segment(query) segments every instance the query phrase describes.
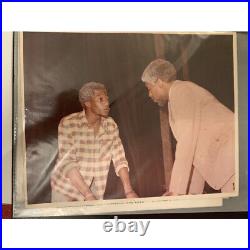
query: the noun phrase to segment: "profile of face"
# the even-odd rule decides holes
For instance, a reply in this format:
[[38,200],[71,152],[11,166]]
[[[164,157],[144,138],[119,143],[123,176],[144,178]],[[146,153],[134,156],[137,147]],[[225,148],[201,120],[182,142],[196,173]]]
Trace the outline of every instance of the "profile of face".
[[98,115],[103,117],[107,117],[109,113],[110,110],[109,105],[109,99],[106,90],[98,89],[96,90],[94,90],[94,95],[91,99],[90,101],[86,102],[86,105],[93,114]]
[[163,82],[159,80],[158,79],[156,83],[151,83],[149,82],[145,83],[145,85],[148,90],[148,94],[151,99],[160,106],[164,106],[167,100],[167,97],[164,90]]

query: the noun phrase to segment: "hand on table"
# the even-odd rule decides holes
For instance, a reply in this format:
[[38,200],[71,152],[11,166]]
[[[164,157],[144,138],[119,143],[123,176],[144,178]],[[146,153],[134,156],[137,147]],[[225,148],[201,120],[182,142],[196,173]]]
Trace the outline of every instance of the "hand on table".
[[139,198],[139,197],[134,190],[130,190],[132,191],[129,191],[125,193],[127,199],[128,198]]

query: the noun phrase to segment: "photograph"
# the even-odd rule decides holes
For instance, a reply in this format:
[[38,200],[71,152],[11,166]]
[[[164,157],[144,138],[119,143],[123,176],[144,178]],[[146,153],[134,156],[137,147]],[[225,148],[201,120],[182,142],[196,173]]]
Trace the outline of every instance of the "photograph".
[[128,213],[169,209],[222,206],[224,197],[233,199],[239,195],[239,161],[237,59],[237,36],[236,32],[168,33],[93,33],[50,32],[14,32],[14,180],[13,209],[14,217],[30,217],[96,214]]

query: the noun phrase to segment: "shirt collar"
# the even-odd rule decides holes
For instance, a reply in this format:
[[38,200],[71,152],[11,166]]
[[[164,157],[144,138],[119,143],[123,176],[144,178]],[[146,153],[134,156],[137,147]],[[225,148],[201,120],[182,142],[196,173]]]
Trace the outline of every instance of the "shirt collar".
[[174,87],[177,83],[177,80],[175,80],[169,90],[169,101],[171,98],[171,93]]
[[[88,127],[88,122],[86,117],[85,110],[84,110],[79,113],[79,117],[81,121],[83,126],[86,127]],[[107,125],[108,127],[107,120],[109,119],[102,117],[101,116],[100,132],[100,133],[105,131],[102,130],[108,131],[106,130],[108,130]]]

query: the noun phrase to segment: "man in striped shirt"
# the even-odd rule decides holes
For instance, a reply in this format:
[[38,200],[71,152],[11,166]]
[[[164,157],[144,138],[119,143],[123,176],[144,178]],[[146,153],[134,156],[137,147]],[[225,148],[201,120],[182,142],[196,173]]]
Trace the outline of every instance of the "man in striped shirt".
[[106,89],[103,84],[95,82],[90,82],[83,85],[79,92],[79,100],[83,108],[81,112],[72,114],[63,118],[60,122],[58,130],[58,141],[59,153],[57,162],[51,176],[52,196],[52,202],[94,200],[103,199],[111,160],[113,161],[116,175],[120,177],[123,185],[126,198],[138,198],[131,185],[128,172],[129,170],[123,146],[119,134],[118,127],[112,118],[108,117],[109,109],[109,101]]

